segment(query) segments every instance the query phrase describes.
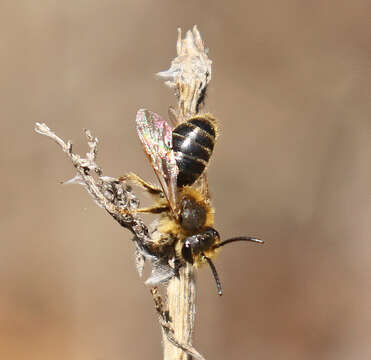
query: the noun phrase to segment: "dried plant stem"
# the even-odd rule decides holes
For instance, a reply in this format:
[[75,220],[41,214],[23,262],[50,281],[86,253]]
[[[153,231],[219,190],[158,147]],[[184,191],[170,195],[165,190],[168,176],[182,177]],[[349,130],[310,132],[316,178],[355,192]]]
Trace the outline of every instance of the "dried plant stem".
[[[178,32],[177,51],[177,56],[172,62],[170,69],[164,72],[157,74],[170,80],[165,83],[170,87],[175,88],[178,99],[177,120],[181,122],[197,113],[203,104],[206,89],[211,78],[211,61],[208,56],[197,27],[195,26],[192,31],[188,31],[184,39],[181,38],[181,32],[179,28]],[[173,277],[170,281],[167,287],[167,303],[169,316],[174,332],[174,336],[182,346],[174,345],[167,332],[163,330],[164,360],[186,360],[192,358],[199,360],[205,359],[192,347],[192,338],[194,326],[196,291],[196,285],[193,266],[189,264],[180,269],[179,277]]]
[[[169,317],[171,320],[174,331],[175,338],[181,343],[191,346],[194,323],[196,290],[196,285],[194,275],[194,268],[188,264],[180,270],[179,278],[175,278],[171,280],[167,288],[168,307]],[[164,359],[178,359],[185,360],[188,358],[187,353],[183,351],[183,349],[176,347],[166,338],[164,340]],[[202,359],[201,355],[197,353],[198,357],[193,354],[194,358]]]

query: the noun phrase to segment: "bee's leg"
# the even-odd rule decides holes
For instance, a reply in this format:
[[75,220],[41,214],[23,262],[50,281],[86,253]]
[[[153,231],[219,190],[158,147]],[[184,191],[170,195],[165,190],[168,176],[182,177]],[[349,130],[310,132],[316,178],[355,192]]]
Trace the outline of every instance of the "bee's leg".
[[148,192],[153,195],[160,195],[163,193],[161,189],[147,182],[134,173],[127,173],[129,174],[123,176],[119,178],[119,181],[130,181],[134,183],[138,186],[143,188]]
[[[136,185],[145,189],[146,191],[152,195],[157,196],[163,197],[163,190],[147,182],[134,173],[127,173],[129,174],[123,176],[118,179],[122,182],[126,181],[130,181],[134,183]],[[158,214],[169,211],[169,206],[167,205],[154,205],[154,206],[145,208],[141,208],[134,211],[136,212],[147,213]]]
[[179,271],[182,266],[182,264],[179,259],[175,258],[174,263],[174,269],[175,275],[178,279],[179,277]]
[[[136,213],[140,212],[141,213],[146,213],[159,214],[163,212],[167,212],[169,211],[169,207],[166,205],[156,205],[152,207],[142,208],[140,208],[133,211],[132,212]],[[122,210],[121,213],[126,214],[128,213],[128,210]]]
[[156,205],[152,207],[150,207],[137,209],[136,212],[146,213],[159,214],[163,212],[168,212],[169,210],[169,206],[167,205]]

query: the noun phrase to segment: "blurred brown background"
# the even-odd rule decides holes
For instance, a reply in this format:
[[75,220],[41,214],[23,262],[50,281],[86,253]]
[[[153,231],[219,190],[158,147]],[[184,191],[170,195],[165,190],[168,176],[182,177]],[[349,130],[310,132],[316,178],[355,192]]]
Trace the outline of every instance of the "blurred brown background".
[[188,29],[197,23],[209,50],[214,72],[205,108],[220,119],[221,133],[208,175],[217,213],[217,229],[226,237],[243,234],[257,235],[267,241],[263,247],[240,243],[224,248],[216,263],[224,288],[224,296],[219,299],[209,269],[199,270],[198,312],[195,345],[209,359],[371,359],[371,240],[371,118],[371,6],[369,1],[230,1],[51,1],[1,0],[0,7],[0,89],[2,193],[0,259],[0,359],[71,360],[161,359],[160,331],[149,292],[136,273],[130,236],[92,202],[84,190],[77,186],[63,186],[58,183],[74,175],[71,163],[53,142],[34,133],[34,122],[45,122],[61,136],[73,140],[76,152],[86,152],[83,128],[90,128],[100,140],[99,162],[107,175],[118,176],[130,170],[152,180],[152,171],[142,151],[135,130],[135,112],[142,106],[164,115],[176,98],[153,74],[166,69],[175,55],[176,27]]

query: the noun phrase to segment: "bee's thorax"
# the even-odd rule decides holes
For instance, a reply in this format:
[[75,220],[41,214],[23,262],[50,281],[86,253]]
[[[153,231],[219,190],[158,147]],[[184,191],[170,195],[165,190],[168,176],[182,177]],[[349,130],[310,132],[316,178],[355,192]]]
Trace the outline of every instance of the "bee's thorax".
[[181,202],[180,214],[179,218],[180,224],[187,232],[195,233],[204,227],[206,220],[206,211],[205,207],[200,204],[190,197],[184,197]]

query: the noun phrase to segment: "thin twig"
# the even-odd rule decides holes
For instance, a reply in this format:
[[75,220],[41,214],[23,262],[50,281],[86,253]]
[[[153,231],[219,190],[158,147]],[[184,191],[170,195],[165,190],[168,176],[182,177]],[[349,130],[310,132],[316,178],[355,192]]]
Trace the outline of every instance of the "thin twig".
[[135,210],[138,206],[139,202],[129,187],[115,178],[103,176],[103,171],[96,162],[98,139],[93,137],[89,130],[84,131],[88,140],[89,150],[85,159],[72,151],[72,143],[69,141],[66,142],[59,137],[44,123],[36,123],[35,131],[40,134],[49,137],[58,144],[71,160],[78,173],[72,179],[65,182],[65,184],[78,184],[83,186],[91,196],[97,205],[104,209],[122,226],[130,230],[135,236],[135,240],[138,246],[147,249],[151,249],[152,241],[149,235],[148,229],[142,220],[135,214]]

